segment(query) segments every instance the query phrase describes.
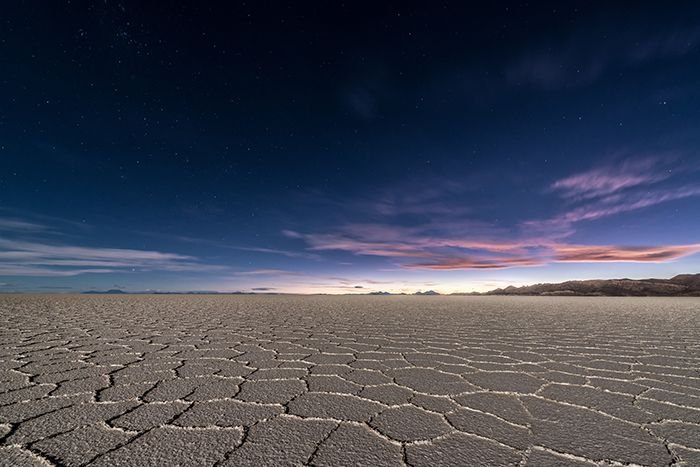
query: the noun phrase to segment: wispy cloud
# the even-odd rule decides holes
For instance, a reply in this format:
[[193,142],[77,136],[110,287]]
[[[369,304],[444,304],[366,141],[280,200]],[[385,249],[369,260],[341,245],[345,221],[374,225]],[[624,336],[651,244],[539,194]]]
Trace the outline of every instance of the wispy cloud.
[[443,258],[445,249],[474,250],[496,252],[524,252],[527,248],[539,245],[540,241],[532,239],[525,241],[474,239],[453,237],[451,232],[436,232],[433,224],[413,227],[403,227],[385,224],[350,224],[340,228],[336,233],[316,233],[304,234],[293,231],[293,238],[303,239],[311,250],[318,251],[340,250],[359,255],[399,258]]
[[413,269],[444,270],[466,270],[503,269],[507,268],[540,266],[551,263],[562,263],[579,262],[583,263],[612,262],[664,263],[695,254],[700,252],[700,244],[643,246],[605,245],[552,244],[539,249],[539,256],[513,256],[503,257],[493,256],[471,257],[445,257],[434,261],[403,264],[402,268]]
[[25,220],[9,218],[0,218],[0,231],[9,232],[17,232],[21,233],[34,232],[39,232],[47,230],[46,226],[38,223],[26,221]]
[[388,281],[378,280],[363,278],[349,278],[341,277],[331,276],[326,278],[329,280],[336,281],[346,285],[351,284],[363,283],[373,285],[382,285],[386,284],[393,283],[392,281]]
[[683,245],[647,246],[601,246],[579,245],[557,245],[553,248],[556,261],[561,262],[665,262],[673,260],[700,252],[700,244]]
[[534,232],[551,232],[558,231],[572,233],[575,223],[595,220],[634,211],[677,200],[700,196],[700,184],[686,183],[668,183],[672,177],[694,172],[694,168],[684,169],[668,165],[669,158],[653,158],[627,159],[617,164],[596,168],[555,181],[549,188],[568,201],[566,210],[547,219],[531,220],[521,223],[525,229]]
[[[403,269],[447,270],[478,270],[541,266],[549,263],[578,261],[583,262],[667,262],[699,252],[699,245],[663,245],[646,247],[630,246],[594,246],[568,245],[544,238],[524,240],[516,242],[490,242],[433,238],[414,238],[399,245],[389,242],[362,242],[345,239],[338,241],[326,235],[310,234],[301,238],[310,242],[310,247],[317,249],[346,251],[354,254],[376,256],[398,261],[398,266]],[[409,261],[421,258],[425,261]]]
[[229,248],[238,250],[242,251],[246,251],[264,253],[286,256],[292,258],[303,258],[317,260],[321,258],[317,255],[312,253],[295,251],[286,250],[273,248],[255,247],[250,247],[230,246]]
[[654,183],[670,178],[672,172],[663,170],[661,158],[642,158],[640,159],[629,159],[624,161],[616,166],[611,166],[596,168],[555,181],[552,185],[552,190],[559,192],[564,198],[578,200],[596,198],[619,192],[626,189]]
[[188,271],[200,272],[225,270],[223,266],[205,264],[191,256],[155,251],[115,248],[99,248],[68,245],[60,245],[4,239],[0,239],[0,275],[11,276],[71,276],[88,273],[105,273],[136,270],[141,271],[171,271],[175,272]]
[[[694,169],[684,170],[672,164],[674,158],[666,156],[619,160],[618,163],[597,167],[553,181],[544,194],[555,194],[563,200],[564,211],[549,218],[524,221],[511,230],[464,219],[462,211],[451,217],[440,211],[408,227],[393,221],[396,204],[391,202],[389,208],[382,204],[387,221],[383,223],[348,223],[325,232],[311,232],[283,231],[284,236],[305,242],[307,249],[318,252],[329,251],[342,251],[357,255],[385,258],[401,269],[454,270],[468,269],[479,270],[538,266],[558,262],[586,261],[657,262],[672,261],[698,252],[696,245],[618,246],[596,246],[568,245],[566,240],[576,233],[576,224],[642,209],[671,201],[700,196],[700,185],[668,183],[673,177],[686,175]],[[429,193],[416,198],[417,207],[427,199],[432,203],[436,194]]]
[[37,231],[57,233],[59,230],[67,228],[81,230],[89,229],[93,226],[84,221],[78,221],[61,217],[48,215],[29,210],[9,208],[4,206],[0,206],[0,212],[6,220],[13,220],[31,226],[31,228]]
[[630,25],[625,29],[616,28],[616,32],[612,35],[607,31],[596,31],[594,27],[576,32],[553,47],[549,44],[543,48],[528,50],[508,65],[505,71],[506,78],[511,84],[526,85],[547,89],[586,85],[594,82],[610,71],[639,66],[652,61],[684,56],[697,47],[700,42],[700,27],[675,28],[674,30],[652,34],[637,25]]
[[244,246],[233,244],[227,242],[181,235],[175,235],[156,232],[137,231],[138,234],[153,237],[170,239],[180,242],[197,245],[205,245],[223,249],[254,252],[284,256],[292,258],[300,258],[316,260],[320,259],[319,255],[303,251],[295,251],[278,248],[273,248],[253,246]]
[[438,217],[444,217],[465,216],[473,212],[472,208],[464,204],[459,197],[469,190],[470,184],[443,178],[435,181],[433,186],[417,186],[421,181],[416,181],[412,183],[405,183],[383,190],[375,195],[371,200],[361,204],[362,209],[375,213],[381,216],[428,215],[433,218]]
[[101,269],[97,268],[85,269],[58,269],[19,265],[15,264],[0,264],[0,276],[29,276],[52,277],[67,277],[90,273],[110,273],[117,271],[113,269]]
[[551,241],[546,239],[511,240],[497,239],[484,239],[452,236],[452,232],[443,232],[442,236],[438,235],[433,225],[414,227],[405,227],[377,224],[353,224],[344,226],[336,233],[306,234],[294,232],[292,237],[304,240],[311,250],[320,251],[337,250],[359,255],[383,257],[398,261],[400,267],[407,269],[430,269],[437,270],[460,269],[494,269],[511,267],[540,265],[543,261],[531,256],[533,253]]
[[501,258],[494,257],[492,258],[458,258],[449,258],[434,262],[405,264],[403,267],[409,269],[453,270],[476,269],[476,270],[485,269],[501,269],[517,267],[538,266],[545,264],[544,260],[540,258],[521,257]]
[[599,202],[589,205],[579,207],[555,219],[567,223],[572,223],[584,221],[588,221],[645,208],[672,201],[691,197],[700,196],[700,186],[684,186],[677,188],[651,191],[642,193],[635,193],[623,196],[613,196],[603,199]]
[[293,271],[278,269],[254,269],[256,270],[240,271],[233,274],[239,276],[292,276],[301,275],[301,273]]

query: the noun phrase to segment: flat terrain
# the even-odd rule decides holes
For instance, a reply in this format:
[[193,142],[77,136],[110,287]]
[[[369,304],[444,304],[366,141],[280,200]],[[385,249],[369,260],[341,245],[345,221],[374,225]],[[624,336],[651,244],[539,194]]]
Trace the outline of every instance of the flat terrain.
[[627,298],[280,296],[116,296],[0,295],[0,465],[132,466],[217,465],[363,465],[460,466],[493,465],[573,466],[621,464],[700,466],[700,299]]

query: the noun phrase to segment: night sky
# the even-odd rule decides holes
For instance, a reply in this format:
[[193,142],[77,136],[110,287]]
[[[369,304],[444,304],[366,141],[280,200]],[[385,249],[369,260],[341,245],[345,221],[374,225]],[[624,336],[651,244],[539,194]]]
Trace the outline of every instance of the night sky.
[[700,6],[678,2],[667,8],[635,1],[615,8],[608,2],[501,3],[431,2],[237,2],[27,2],[3,4],[0,39],[0,291],[170,290],[338,293],[488,290],[506,285],[608,277],[665,277],[700,270]]

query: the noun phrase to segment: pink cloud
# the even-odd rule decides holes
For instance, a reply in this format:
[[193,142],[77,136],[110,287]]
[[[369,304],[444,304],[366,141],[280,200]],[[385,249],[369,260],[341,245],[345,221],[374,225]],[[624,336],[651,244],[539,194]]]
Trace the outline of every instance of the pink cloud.
[[550,242],[545,239],[532,239],[525,241],[488,240],[463,238],[426,233],[426,231],[435,230],[433,226],[414,228],[400,227],[378,224],[352,224],[343,227],[338,233],[324,234],[297,234],[307,242],[310,250],[321,251],[340,250],[359,255],[399,258],[440,258],[445,255],[439,249],[451,249],[485,251],[504,253],[525,253],[530,248],[543,245]]
[[[292,231],[283,231],[284,236],[304,241],[310,251],[342,251],[358,255],[374,256],[390,259],[396,267],[406,269],[455,270],[464,269],[494,269],[535,266],[557,262],[594,261],[668,261],[697,252],[696,245],[680,245],[645,247],[594,246],[568,245],[565,240],[574,234],[577,222],[590,221],[641,209],[676,200],[700,196],[700,185],[670,186],[660,183],[671,177],[673,171],[667,170],[672,159],[667,157],[629,159],[616,165],[592,169],[554,182],[550,188],[567,200],[567,210],[548,219],[526,221],[519,225],[520,230],[515,234],[510,230],[481,222],[464,219],[461,215],[464,211],[455,211],[454,215],[446,215],[450,209],[428,210],[429,218],[414,226],[392,225],[391,220],[384,223],[363,223],[347,224],[327,233],[303,233]],[[439,201],[440,190],[408,194],[406,199],[386,197],[374,210],[389,216],[399,212],[419,212],[413,208]]]
[[[552,241],[545,238],[533,238],[521,240],[491,240],[462,238],[450,235],[436,235],[434,225],[418,227],[400,227],[381,224],[352,224],[343,227],[339,232],[330,234],[296,234],[306,241],[310,250],[321,251],[339,250],[355,254],[390,258],[398,261],[401,268],[414,269],[491,269],[540,265],[543,261],[532,256],[533,252],[547,247]],[[415,262],[406,261],[410,259],[427,261]]]
[[537,258],[524,258],[498,258],[482,259],[460,258],[450,258],[435,262],[427,263],[422,263],[406,264],[402,267],[409,269],[451,270],[482,269],[500,269],[516,267],[535,266],[539,266],[544,264],[544,260]]
[[337,234],[299,234],[313,250],[338,250],[360,255],[367,255],[393,259],[398,267],[404,269],[451,270],[477,270],[540,266],[548,263],[565,262],[665,262],[700,252],[700,244],[647,246],[643,247],[627,246],[594,246],[562,243],[548,237],[534,237],[511,241],[499,240],[464,239],[426,235],[420,235],[420,230],[380,225],[354,225]]
[[401,265],[405,269],[458,270],[500,269],[516,267],[539,266],[551,262],[668,262],[700,252],[700,244],[677,245],[644,246],[586,245],[558,244],[551,247],[552,258],[548,258],[546,254],[541,257],[522,256],[518,257],[484,257],[480,258],[448,257],[432,262],[414,263]]
[[553,248],[556,262],[667,262],[700,252],[700,244],[684,245],[640,246],[600,246],[578,245],[557,245]]

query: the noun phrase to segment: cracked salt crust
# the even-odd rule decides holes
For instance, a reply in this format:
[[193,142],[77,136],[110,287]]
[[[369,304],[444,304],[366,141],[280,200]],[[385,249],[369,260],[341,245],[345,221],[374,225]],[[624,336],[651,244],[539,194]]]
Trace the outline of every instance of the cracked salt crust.
[[696,324],[700,319],[700,299],[596,299],[594,308],[586,300],[563,298],[434,297],[439,306],[425,309],[426,303],[407,297],[125,296],[6,296],[0,297],[0,457],[22,465],[278,465],[524,465],[700,465],[700,343]]

